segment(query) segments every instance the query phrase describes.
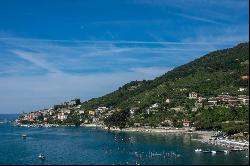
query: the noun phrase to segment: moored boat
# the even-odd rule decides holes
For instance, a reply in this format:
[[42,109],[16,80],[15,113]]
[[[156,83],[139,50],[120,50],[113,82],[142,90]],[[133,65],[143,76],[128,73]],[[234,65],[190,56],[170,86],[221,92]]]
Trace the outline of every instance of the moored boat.
[[38,157],[39,159],[44,160],[46,158],[45,155],[41,154],[39,154]]
[[195,152],[202,152],[202,149],[195,149]]
[[22,134],[22,138],[25,139],[26,139],[27,135],[26,134]]

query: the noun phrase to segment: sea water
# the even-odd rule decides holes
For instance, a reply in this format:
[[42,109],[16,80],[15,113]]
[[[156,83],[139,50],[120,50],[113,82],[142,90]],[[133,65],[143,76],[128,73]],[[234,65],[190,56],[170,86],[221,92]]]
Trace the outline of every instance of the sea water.
[[[227,154],[221,153],[212,154],[210,153],[195,153],[194,150],[198,148],[206,150],[224,150],[222,148],[190,140],[193,138],[197,138],[197,135],[187,134],[154,134],[146,133],[124,132],[107,131],[102,129],[78,127],[35,128],[18,127],[6,124],[0,124],[0,164],[45,164],[129,164],[160,164],[169,165],[200,164],[204,165],[213,164],[237,164],[244,165],[249,164],[249,160],[246,156],[248,152],[235,152]],[[0,115],[0,121],[9,120],[16,118],[14,115]],[[38,155],[42,153],[46,156],[46,160],[39,160]],[[22,133],[27,135],[27,139],[22,139]]]

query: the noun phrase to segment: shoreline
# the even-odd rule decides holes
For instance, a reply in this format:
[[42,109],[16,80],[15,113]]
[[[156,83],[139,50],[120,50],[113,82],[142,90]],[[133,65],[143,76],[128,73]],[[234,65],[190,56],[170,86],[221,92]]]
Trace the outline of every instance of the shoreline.
[[[165,128],[151,128],[137,127],[135,128],[133,127],[121,129],[113,127],[109,128],[105,126],[101,125],[93,124],[83,124],[78,127],[95,128],[99,128],[107,131],[124,132],[130,132],[147,133],[158,134],[156,133],[163,134],[197,134],[199,138],[195,139],[190,139],[193,141],[199,141],[199,142],[213,145],[226,148],[227,149],[249,150],[249,142],[247,141],[238,141],[226,138],[219,138],[211,137],[217,132],[215,131],[210,131],[194,130],[194,131],[190,128],[173,128],[169,127]],[[48,124],[37,124],[29,125],[19,124],[15,126],[24,127],[71,127],[75,127],[75,125],[68,125]]]
[[168,129],[146,128],[126,128],[121,130],[116,128],[111,128],[110,131],[127,132],[132,132],[149,133],[153,133],[172,134],[197,134],[199,138],[195,139],[190,139],[193,141],[199,141],[199,142],[208,144],[216,146],[223,147],[229,150],[231,149],[236,150],[249,150],[249,142],[247,141],[238,141],[231,139],[226,138],[222,138],[216,139],[215,137],[211,137],[217,132],[215,131],[204,131],[200,130],[190,131],[190,128],[184,128],[172,129]]

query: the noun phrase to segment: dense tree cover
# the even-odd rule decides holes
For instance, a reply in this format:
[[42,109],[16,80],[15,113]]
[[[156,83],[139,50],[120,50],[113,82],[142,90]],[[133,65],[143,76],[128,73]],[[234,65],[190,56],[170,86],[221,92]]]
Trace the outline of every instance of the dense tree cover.
[[192,120],[195,121],[195,126],[199,129],[217,129],[221,130],[221,129],[229,133],[233,133],[237,131],[242,131],[240,132],[248,131],[248,125],[245,125],[249,123],[249,116],[248,111],[249,113],[249,108],[247,107],[235,107],[231,108],[221,107],[216,107],[214,108],[204,109],[200,109],[198,114],[195,115]]
[[230,135],[231,135],[241,132],[249,132],[249,124],[244,122],[238,123],[232,122],[228,122],[230,123],[223,123],[222,128],[223,131]]
[[80,119],[81,119],[79,114],[78,114],[74,112],[74,113],[69,114],[67,118],[64,122],[65,123],[73,124],[77,126],[79,126],[81,123]]
[[129,116],[129,110],[127,109],[117,112],[115,112],[115,113],[108,117],[104,120],[105,124],[109,127],[114,126],[121,128],[124,128],[126,126],[127,120]]

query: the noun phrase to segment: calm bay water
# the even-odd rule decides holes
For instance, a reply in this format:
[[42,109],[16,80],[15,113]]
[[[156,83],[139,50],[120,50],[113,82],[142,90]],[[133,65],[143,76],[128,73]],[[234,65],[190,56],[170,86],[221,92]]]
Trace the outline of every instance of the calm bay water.
[[[114,132],[110,132],[99,129],[92,128],[72,127],[44,128],[27,128],[15,127],[8,124],[0,124],[0,164],[84,164],[135,164],[136,162],[140,164],[196,164],[249,164],[249,160],[246,156],[246,152],[236,152],[228,154],[218,153],[214,155],[210,154],[198,154],[193,151],[197,148],[219,150],[220,148],[190,140],[196,137],[195,135],[180,135],[170,134],[163,136],[159,134]],[[0,115],[0,121],[13,119],[17,116],[11,115]],[[42,161],[36,157],[41,153],[46,154],[46,160]],[[151,152],[158,155],[152,158],[148,157]],[[27,139],[23,140],[21,137],[22,134],[27,134]],[[170,154],[164,157],[160,154]]]

